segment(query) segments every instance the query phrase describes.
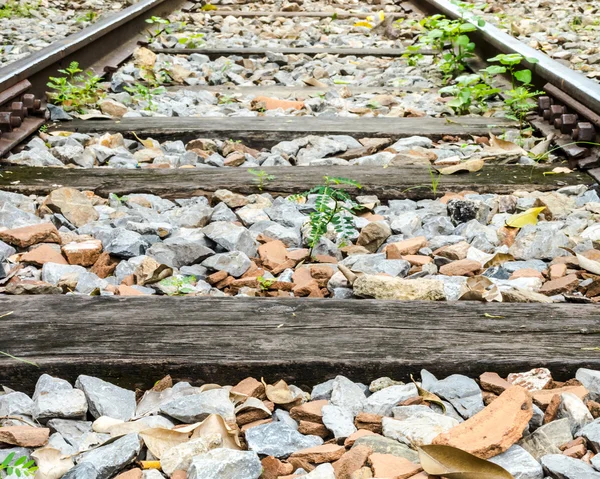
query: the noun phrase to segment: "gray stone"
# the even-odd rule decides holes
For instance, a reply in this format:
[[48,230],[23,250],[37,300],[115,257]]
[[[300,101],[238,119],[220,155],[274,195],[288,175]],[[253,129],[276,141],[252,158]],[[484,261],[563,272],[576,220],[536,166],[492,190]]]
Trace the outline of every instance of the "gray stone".
[[93,417],[108,416],[115,419],[120,419],[124,421],[128,421],[134,416],[136,406],[135,393],[94,377],[84,375],[80,375],[74,386],[84,392],[88,402],[89,410]]
[[194,457],[188,472],[188,479],[258,479],[262,473],[262,465],[256,452],[219,448],[221,449],[214,449],[206,453]]
[[69,390],[59,390],[42,393],[36,398],[33,410],[33,417],[37,420],[45,420],[54,418],[79,419],[84,419],[88,409],[86,398],[84,392],[77,389],[71,389]]
[[237,217],[233,211],[223,202],[220,202],[214,207],[211,218],[211,221],[216,222],[233,222],[237,221]]
[[188,424],[201,421],[211,414],[218,414],[228,421],[235,420],[234,406],[229,397],[229,392],[224,389],[211,389],[198,394],[194,394],[177,398],[161,405],[160,412]]
[[52,447],[59,450],[64,455],[74,455],[78,453],[77,449],[65,441],[65,439],[58,433],[53,433],[49,438],[48,442],[48,446]]
[[292,418],[289,412],[282,409],[276,409],[273,413],[273,420],[281,422],[290,427],[297,430],[299,426],[297,422]]
[[403,138],[397,141],[388,148],[390,148],[399,152],[408,150],[418,146],[424,148],[431,148],[433,144],[432,140],[426,137],[418,136],[410,136],[412,137]]
[[354,416],[352,412],[345,408],[329,404],[322,407],[322,420],[324,425],[333,433],[334,437],[347,437],[354,433],[357,430],[354,424]]
[[244,253],[249,257],[255,257],[257,252],[256,242],[250,233],[246,228],[227,222],[214,222],[202,229],[205,235],[228,251],[240,251]]
[[393,407],[411,397],[418,396],[416,385],[412,384],[400,385],[394,385],[383,389],[370,395],[366,401],[363,408],[363,412],[381,415],[384,416],[391,416]]
[[239,251],[232,251],[232,252],[216,254],[208,258],[202,262],[202,266],[218,271],[225,271],[232,276],[238,278],[250,268],[251,262],[247,255]]
[[76,265],[68,265],[53,263],[45,263],[42,268],[42,281],[49,283],[56,286],[63,277],[72,275],[76,275],[79,280],[79,276],[87,271],[84,267]]
[[393,277],[397,276],[402,277],[406,276],[411,267],[410,262],[400,259],[386,259],[386,253],[380,253],[376,254],[355,254],[348,257],[340,263],[348,267],[354,272],[362,272],[368,274],[375,274],[384,273]]
[[541,464],[545,472],[553,479],[600,479],[600,472],[596,472],[591,466],[580,460],[569,457],[562,454],[550,454],[541,458]]
[[215,433],[201,436],[171,447],[164,451],[160,458],[161,468],[164,473],[170,476],[177,470],[182,470],[187,471],[191,464],[193,457],[199,455],[207,453],[211,449],[222,446],[222,439],[221,434]]
[[97,290],[103,290],[108,286],[108,282],[104,279],[99,278],[96,274],[89,272],[79,274],[79,278],[75,290],[75,292],[83,294],[90,294]]
[[330,400],[332,392],[335,379],[331,379],[323,383],[318,384],[314,386],[311,392],[311,400]]
[[180,227],[193,228],[203,227],[208,224],[211,219],[213,209],[206,205],[194,205],[192,206],[173,209],[166,213],[165,216],[171,223]]
[[448,431],[459,424],[459,421],[451,417],[442,415],[435,412],[427,406],[405,406],[394,408],[394,419],[385,416],[382,421],[383,433],[384,436],[400,441],[415,448],[425,445],[430,445],[435,437]]
[[462,375],[452,375],[435,383],[430,391],[451,403],[457,411],[463,418],[468,419],[484,408],[482,394],[476,382],[472,379]]
[[57,391],[72,390],[73,388],[69,382],[65,380],[58,378],[53,377],[47,374],[41,375],[36,384],[35,390],[32,399],[35,401],[39,396],[39,395]]
[[533,414],[532,418],[529,423],[529,431],[532,432],[534,431],[543,425],[544,411],[541,410],[537,405],[533,404]]
[[92,450],[82,454],[79,460],[79,464],[87,462],[93,464],[98,472],[98,479],[109,479],[135,460],[140,452],[143,444],[137,433],[131,433],[124,436],[111,443]]
[[582,428],[594,420],[590,412],[584,402],[575,395],[571,393],[564,393],[560,395],[561,401],[558,411],[558,418],[567,418],[570,423],[573,435]]
[[514,445],[505,452],[487,460],[502,467],[513,475],[514,479],[543,479],[544,476],[542,467],[534,457],[521,447],[517,445]]
[[264,212],[268,215],[270,219],[286,227],[300,228],[307,220],[307,216],[298,211],[296,204],[284,198],[280,197],[273,201],[272,206],[264,209]]
[[420,370],[421,382],[421,387],[429,392],[431,389],[438,381],[437,377],[425,369]]
[[53,121],[59,121],[72,120],[73,117],[66,113],[62,107],[51,104],[48,104],[47,107],[50,113],[50,119]]
[[509,253],[517,260],[546,259],[551,260],[558,256],[564,256],[567,254],[561,247],[573,247],[574,243],[563,232],[559,231],[562,223],[554,221],[543,223],[541,222],[536,225],[525,225],[518,233],[514,243],[509,249]]
[[356,447],[362,445],[370,447],[374,453],[389,454],[397,457],[401,457],[415,463],[419,463],[419,454],[408,446],[393,439],[391,439],[377,435],[369,435],[357,438],[353,446],[351,447]]
[[101,476],[96,468],[92,463],[88,462],[84,462],[77,465],[68,471],[61,479],[99,479],[105,476]]
[[47,426],[53,431],[57,432],[64,438],[66,442],[74,447],[78,450],[80,450],[80,446],[85,435],[92,433],[92,423],[88,421],[83,421],[64,419],[52,419],[48,421]]
[[281,422],[273,422],[249,428],[246,432],[246,439],[249,449],[260,455],[271,455],[280,458],[284,458],[299,450],[322,445],[323,441],[319,436],[303,435],[293,428]]
[[116,228],[108,241],[103,241],[104,250],[112,255],[123,258],[129,258],[145,254],[146,250],[149,245],[139,233],[121,228]]
[[338,406],[351,412],[354,417],[363,410],[366,400],[365,392],[360,386],[343,376],[338,376],[334,379],[330,403],[333,405]]
[[535,259],[525,261],[510,261],[503,264],[502,267],[510,273],[512,274],[520,269],[534,269],[539,272],[543,272],[548,268],[547,264],[543,261]]
[[593,370],[585,368],[579,368],[576,373],[576,379],[589,391],[589,395],[590,399],[596,401],[600,400],[600,371]]
[[175,268],[179,268],[186,266],[193,265],[202,261],[213,254],[215,252],[200,241],[183,237],[171,237],[162,242],[153,244],[147,251],[147,255],[153,258],[160,263]]
[[591,449],[596,453],[600,452],[600,419],[597,419],[592,422],[588,424],[578,431],[576,435],[578,437],[584,437],[587,441]]
[[[559,446],[573,440],[569,420],[565,418],[556,420],[544,425],[532,433],[521,440],[519,444],[537,460],[543,456],[549,454],[560,454]],[[585,428],[578,433],[581,435]]]
[[5,416],[20,415],[31,416],[33,410],[34,404],[31,398],[25,394],[20,392],[12,392],[0,396],[0,416]]
[[0,241],[0,262],[2,262],[8,258],[8,257],[13,255],[16,253],[16,249],[6,243],[2,241]]

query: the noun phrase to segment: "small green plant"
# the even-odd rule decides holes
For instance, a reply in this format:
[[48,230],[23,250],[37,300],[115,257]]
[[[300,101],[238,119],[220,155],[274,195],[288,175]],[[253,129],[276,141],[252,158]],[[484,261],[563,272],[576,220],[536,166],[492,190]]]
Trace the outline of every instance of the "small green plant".
[[258,284],[261,291],[266,291],[277,281],[274,279],[269,279],[265,278],[262,276],[258,276],[257,279]]
[[325,184],[313,188],[301,196],[305,197],[311,194],[316,194],[315,211],[310,213],[309,218],[310,230],[308,236],[308,243],[312,254],[312,249],[316,246],[321,238],[327,233],[329,225],[333,225],[334,230],[340,235],[343,244],[354,232],[353,214],[362,208],[359,204],[355,203],[344,189],[335,187],[343,185],[353,186],[359,189],[363,187],[357,181],[346,178],[324,176]]
[[[523,56],[519,54],[501,54],[488,60],[492,62],[500,62],[499,68],[510,74],[512,89],[503,92],[505,108],[507,112],[507,117],[515,120],[519,122],[520,136],[523,137],[525,121],[528,113],[536,107],[536,98],[543,93],[542,91],[534,90],[531,83],[532,79],[532,72],[528,69],[517,69],[523,60]],[[526,58],[531,63],[537,63],[538,60],[534,58]]]
[[155,25],[155,29],[147,30],[147,35],[146,42],[151,43],[157,38],[164,33],[168,34],[172,33],[173,29],[171,25],[171,21],[158,16],[153,16],[145,20],[145,22],[151,25]]
[[40,7],[41,1],[35,2],[31,2],[15,0],[8,0],[0,5],[0,19],[8,18],[9,19],[18,17],[27,18],[32,16],[32,11],[36,10]]
[[47,85],[52,91],[47,94],[54,104],[62,106],[66,111],[82,111],[84,107],[89,107],[93,106],[105,95],[100,85],[102,78],[91,71],[84,72],[79,66],[78,62],[75,61],[70,63],[68,67],[57,71],[65,76],[61,77],[50,77]]
[[77,22],[80,23],[91,23],[95,22],[98,18],[98,13],[94,11],[90,11],[77,18]]
[[132,86],[128,86],[124,88],[126,91],[132,95],[134,100],[139,103],[143,101],[147,103],[146,110],[156,111],[156,106],[153,100],[155,96],[165,93],[166,89],[162,86],[156,87],[150,87],[143,84],[138,83]]
[[439,89],[440,94],[451,94],[454,98],[448,102],[448,106],[452,107],[457,114],[468,114],[472,105],[476,106],[484,111],[487,106],[486,102],[488,98],[500,92],[500,89],[492,87],[484,81],[481,75],[477,74],[471,74],[467,75],[462,75],[456,78],[456,84]]
[[15,456],[15,452],[11,452],[11,453],[7,455],[3,462],[0,465],[0,470],[5,471],[8,476],[15,474],[17,477],[26,476],[33,476],[38,468],[35,464],[34,460],[28,460],[26,456],[22,456],[13,462]]
[[439,172],[430,166],[429,169],[429,173],[431,180],[431,190],[434,196],[434,198],[437,194],[438,186],[441,180],[441,176],[443,176]]
[[[475,44],[470,39],[467,33],[474,32],[477,28],[473,23],[466,21],[463,17],[455,20],[451,20],[440,14],[424,18],[419,24],[423,32],[419,35],[416,43],[407,48],[407,53],[403,56],[409,60],[409,64],[414,65],[422,56],[421,49],[430,47],[435,53],[439,67],[443,74],[445,82],[465,71],[467,60],[474,57]],[[446,49],[447,44],[450,48]]]
[[46,133],[48,130],[48,126],[47,124],[44,124],[37,130],[41,133]]
[[178,43],[184,45],[185,48],[191,49],[198,48],[204,44],[204,33],[193,33],[183,37],[178,38]]
[[235,96],[231,95],[226,95],[224,94],[220,96],[218,100],[219,104],[230,104],[235,102]]
[[197,278],[193,275],[187,276],[181,276],[171,276],[166,278],[162,280],[158,283],[166,294],[170,296],[179,296],[188,294],[194,292],[195,290],[194,286],[197,282]]
[[268,174],[265,170],[260,170],[248,169],[249,173],[253,175],[254,179],[257,184],[260,191],[262,192],[266,182],[275,180],[275,176]]
[[369,108],[372,109],[377,109],[381,108],[381,104],[376,101],[372,100],[365,105]]

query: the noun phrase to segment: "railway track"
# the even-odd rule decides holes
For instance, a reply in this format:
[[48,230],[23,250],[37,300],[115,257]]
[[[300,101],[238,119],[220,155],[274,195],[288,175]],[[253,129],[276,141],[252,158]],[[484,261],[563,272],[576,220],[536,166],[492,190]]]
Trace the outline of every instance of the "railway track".
[[[472,72],[491,66],[487,59],[500,54],[520,55],[533,76],[527,88],[544,90],[526,119],[534,133],[523,135],[523,125],[504,114],[510,79],[499,77],[486,105],[459,112],[439,90],[446,85],[432,45],[411,51],[420,29],[409,22],[440,13],[453,20],[471,15],[447,0],[395,3],[365,6],[347,9],[311,2],[295,7],[250,3],[204,11],[200,2],[145,0],[28,58],[0,69],[0,274],[0,350],[9,353],[0,370],[3,385],[32,392],[41,371],[73,381],[81,374],[94,375],[129,388],[146,388],[165,373],[182,380],[233,384],[249,376],[279,377],[307,389],[340,373],[364,382],[383,375],[405,380],[423,366],[437,375],[499,373],[503,376],[535,367],[551,368],[557,388],[580,368],[600,369],[596,327],[600,297],[599,158],[595,143],[600,122],[600,85],[485,23],[469,34],[478,49],[467,65]],[[48,106],[46,82],[75,61],[82,70],[105,76],[97,109],[88,115]],[[319,228],[319,201],[307,191],[318,186],[330,196],[341,190],[345,196],[322,214]],[[523,212],[541,208],[523,224]],[[147,29],[165,29],[149,38]]]

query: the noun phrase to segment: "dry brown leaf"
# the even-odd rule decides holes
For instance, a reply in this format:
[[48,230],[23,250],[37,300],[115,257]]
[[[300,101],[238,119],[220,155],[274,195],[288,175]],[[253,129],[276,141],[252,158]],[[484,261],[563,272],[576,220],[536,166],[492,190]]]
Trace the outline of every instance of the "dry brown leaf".
[[238,405],[235,409],[235,414],[237,414],[241,411],[247,409],[259,409],[265,412],[270,416],[273,414],[271,412],[260,399],[253,397],[247,397],[243,404]]
[[479,275],[467,279],[462,288],[461,293],[459,300],[482,301],[484,300],[483,295],[486,291],[487,288],[493,285],[492,281],[488,278],[484,276]]
[[451,446],[435,445],[429,445],[419,447],[419,458],[423,469],[427,474],[434,475],[442,475],[448,479],[515,479],[512,475],[499,465],[493,463],[477,457],[466,452]]
[[75,466],[70,456],[63,456],[63,453],[59,450],[50,446],[46,446],[31,452],[31,457],[35,459],[38,469],[35,474],[35,479],[59,479],[69,470]]
[[239,430],[230,428],[221,416],[217,414],[211,414],[195,428],[194,432],[191,437],[192,439],[216,433],[220,434],[222,441],[222,447],[232,449],[242,449],[239,437]]
[[428,402],[433,403],[441,407],[444,414],[446,413],[446,406],[438,396],[434,394],[427,391],[419,386],[411,374],[410,376],[411,380],[417,389],[418,395]]
[[306,85],[314,87],[322,88],[327,87],[327,85],[314,78],[303,78],[302,80]]
[[529,152],[535,156],[544,155],[548,150],[555,136],[552,132],[551,134],[546,137],[546,138],[535,145]]
[[160,459],[164,452],[173,447],[188,441],[190,437],[190,431],[181,431],[163,428],[149,428],[139,433],[149,451],[157,458]]
[[527,152],[523,148],[516,144],[507,140],[503,140],[494,135],[490,133],[490,147],[498,149],[503,151],[522,155],[526,156]]
[[472,159],[459,163],[459,164],[441,168],[438,170],[440,174],[444,175],[448,175],[460,172],[476,172],[482,169],[484,165],[484,161],[481,159]]
[[490,267],[502,265],[504,263],[510,261],[514,261],[514,257],[510,254],[506,253],[496,253],[493,257],[484,264],[484,268],[488,268]]
[[286,382],[282,380],[273,385],[269,385],[262,379],[264,385],[267,398],[275,404],[288,404],[293,402],[298,399],[294,394],[289,388]]

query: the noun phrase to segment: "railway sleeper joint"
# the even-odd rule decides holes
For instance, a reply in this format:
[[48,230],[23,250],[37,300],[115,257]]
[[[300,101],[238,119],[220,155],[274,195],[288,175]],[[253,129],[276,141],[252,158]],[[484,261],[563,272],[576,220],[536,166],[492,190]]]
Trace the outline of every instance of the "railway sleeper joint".
[[47,109],[45,101],[33,94],[28,92],[32,85],[28,80],[24,80],[0,92],[0,157],[9,153],[12,149],[38,130],[46,122],[47,116]]

